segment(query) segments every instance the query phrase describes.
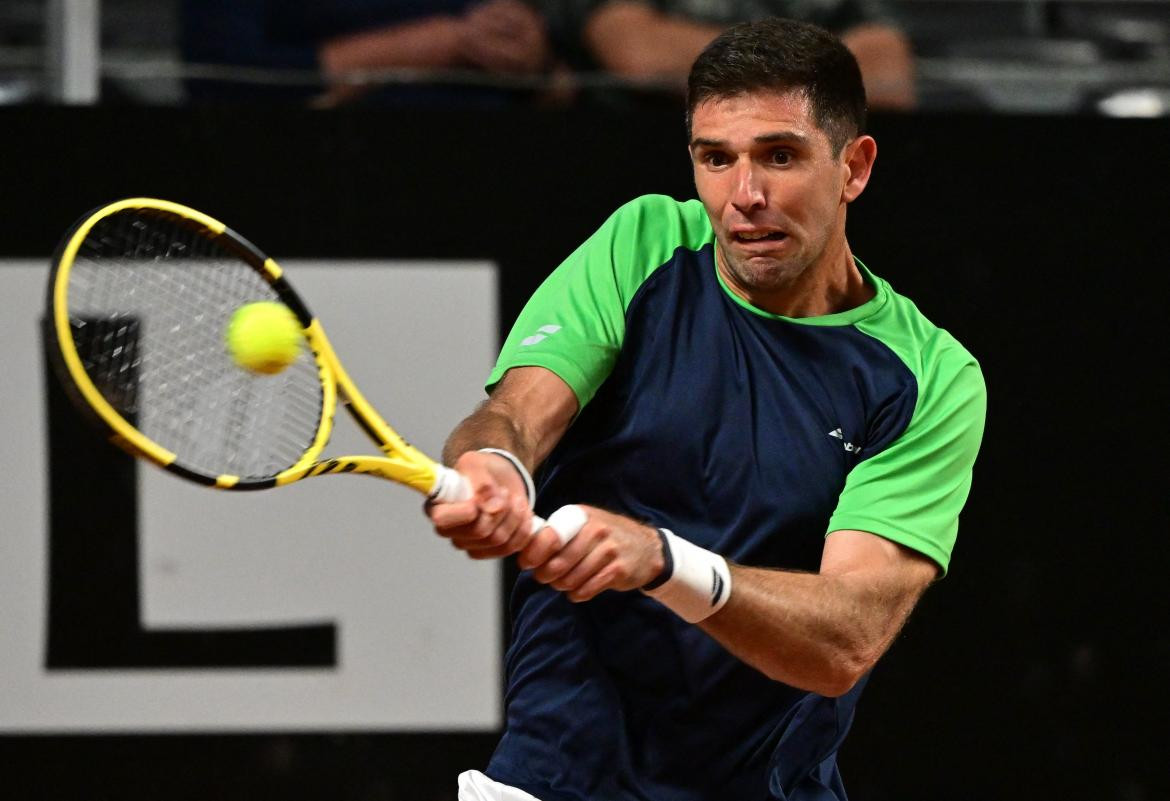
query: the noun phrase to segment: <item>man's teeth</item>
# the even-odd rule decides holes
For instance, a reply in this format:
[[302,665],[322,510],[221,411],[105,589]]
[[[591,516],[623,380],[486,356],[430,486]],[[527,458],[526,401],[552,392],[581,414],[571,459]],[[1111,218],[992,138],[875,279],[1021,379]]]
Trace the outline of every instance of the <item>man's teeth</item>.
[[736,235],[741,239],[756,240],[766,238],[774,235],[778,235],[778,232],[741,232]]

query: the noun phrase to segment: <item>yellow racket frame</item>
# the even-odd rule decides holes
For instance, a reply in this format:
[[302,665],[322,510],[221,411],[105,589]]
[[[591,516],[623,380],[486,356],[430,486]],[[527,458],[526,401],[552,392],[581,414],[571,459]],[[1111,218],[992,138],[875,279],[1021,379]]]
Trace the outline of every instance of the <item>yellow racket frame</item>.
[[[333,349],[321,325],[286,280],[278,264],[224,224],[196,210],[174,202],[150,198],[129,198],[106,205],[83,218],[73,229],[61,250],[50,277],[51,319],[65,380],[77,391],[70,394],[76,402],[86,405],[109,431],[109,440],[125,451],[198,483],[225,490],[251,490],[285,485],[311,476],[352,473],[369,475],[397,482],[429,495],[450,496],[458,476],[406,442],[373,407],[353,383]],[[183,465],[178,456],[143,434],[108,402],[86,372],[73,337],[68,314],[68,289],[70,274],[81,245],[95,224],[104,218],[129,209],[156,210],[179,216],[195,224],[238,255],[268,282],[301,323],[310,350],[315,360],[324,393],[317,431],[309,446],[296,463],[274,476],[248,480],[232,474],[206,475]],[[351,455],[320,459],[332,432],[334,414],[339,399],[385,455],[379,456]]]

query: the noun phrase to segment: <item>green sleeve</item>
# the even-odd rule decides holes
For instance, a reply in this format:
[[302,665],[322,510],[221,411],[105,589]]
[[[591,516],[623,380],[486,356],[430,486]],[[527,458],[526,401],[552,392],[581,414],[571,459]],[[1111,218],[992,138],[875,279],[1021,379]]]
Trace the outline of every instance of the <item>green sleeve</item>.
[[553,371],[571,387],[583,409],[613,369],[625,335],[625,313],[638,289],[657,268],[669,261],[675,250],[682,246],[696,249],[711,238],[710,227],[700,202],[692,201],[681,203],[662,195],[643,196],[621,207],[541,284],[517,319],[486,383],[489,392],[512,367],[541,366]]
[[868,531],[899,543],[936,561],[945,574],[957,535],[958,517],[970,490],[973,466],[982,437],[986,410],[986,390],[978,363],[951,337],[940,331],[940,336],[914,354],[903,355],[919,381],[917,402],[909,424],[903,434],[886,448],[858,464],[849,474],[835,511],[830,520],[829,532],[845,529]]

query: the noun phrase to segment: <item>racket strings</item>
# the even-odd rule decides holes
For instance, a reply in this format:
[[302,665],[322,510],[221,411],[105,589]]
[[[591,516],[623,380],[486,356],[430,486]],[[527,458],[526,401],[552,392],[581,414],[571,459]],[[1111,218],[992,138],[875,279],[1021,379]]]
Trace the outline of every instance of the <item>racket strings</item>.
[[126,210],[97,221],[79,248],[68,278],[67,303],[74,343],[88,375],[105,399],[145,436],[174,454],[184,467],[209,476],[227,474],[250,478],[268,478],[298,461],[311,444],[321,423],[322,388],[316,363],[306,346],[288,368],[274,376],[259,375],[239,367],[227,352],[223,336],[232,313],[247,302],[279,300],[277,294],[254,268],[216,241],[191,221],[162,211]]

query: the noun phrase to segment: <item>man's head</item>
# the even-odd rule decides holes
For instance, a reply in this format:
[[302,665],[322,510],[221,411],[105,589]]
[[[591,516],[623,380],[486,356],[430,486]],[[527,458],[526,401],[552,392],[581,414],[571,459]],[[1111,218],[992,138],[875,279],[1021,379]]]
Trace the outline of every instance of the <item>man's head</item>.
[[864,130],[866,113],[865,91],[856,59],[835,36],[813,25],[784,19],[770,19],[731,27],[709,44],[693,64],[688,80],[687,101],[687,127],[689,140],[696,107],[706,100],[758,93],[802,93],[808,100],[814,121],[828,137],[835,153]]
[[714,229],[719,272],[733,292],[759,307],[780,314],[806,316],[840,305],[827,299],[855,274],[845,236],[846,206],[865,190],[876,153],[875,140],[859,132],[864,119],[864,94],[854,59],[836,38],[813,26],[776,20],[735,27],[714,41],[698,59],[691,75],[688,117],[690,149],[697,191]]

